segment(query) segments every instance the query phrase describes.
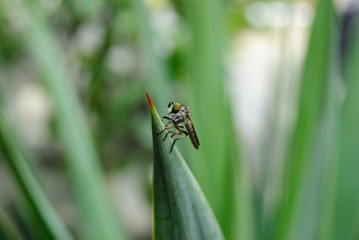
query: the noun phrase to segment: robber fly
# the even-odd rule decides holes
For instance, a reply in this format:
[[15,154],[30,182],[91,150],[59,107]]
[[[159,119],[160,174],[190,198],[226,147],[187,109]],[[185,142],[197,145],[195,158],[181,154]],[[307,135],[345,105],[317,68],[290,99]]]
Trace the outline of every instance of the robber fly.
[[[166,125],[164,129],[156,134],[160,134],[165,131],[169,129],[175,128],[177,131],[168,131],[162,140],[164,141],[171,132],[171,138],[177,135],[181,134],[185,134],[185,135],[175,138],[169,152],[172,152],[174,146],[177,140],[184,138],[189,136],[191,142],[196,149],[198,149],[200,144],[199,143],[198,138],[191,120],[190,117],[190,111],[188,107],[175,101],[171,101],[168,105],[168,114],[171,117],[165,116],[161,120],[165,119],[169,120]],[[171,124],[172,122],[172,126],[168,126]]]

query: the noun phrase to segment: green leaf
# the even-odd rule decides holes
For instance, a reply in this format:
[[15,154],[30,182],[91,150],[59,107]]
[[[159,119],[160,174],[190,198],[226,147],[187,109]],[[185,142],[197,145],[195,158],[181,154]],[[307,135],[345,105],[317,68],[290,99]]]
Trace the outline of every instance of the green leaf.
[[[314,185],[313,181],[318,183],[316,178],[312,181],[307,179],[309,175],[313,175],[313,167],[320,169],[323,162],[313,161],[319,156],[315,156],[322,145],[318,145],[318,136],[323,131],[321,125],[324,123],[322,119],[325,113],[328,103],[329,86],[332,72],[333,56],[334,10],[333,2],[330,0],[319,0],[310,38],[307,56],[303,71],[299,98],[298,113],[297,120],[294,131],[291,137],[289,149],[286,161],[284,193],[279,212],[278,227],[275,239],[288,239],[290,233],[293,229],[295,215],[298,212],[301,200],[310,201],[308,206],[315,202],[309,199],[310,195],[302,189],[307,190],[305,184]],[[309,223],[302,219],[301,223]],[[302,199],[303,194],[307,195]],[[310,209],[307,206],[306,210]],[[323,146],[328,147],[328,145]]]
[[[188,29],[190,44],[187,49],[188,54],[187,65],[189,72],[189,79],[186,93],[189,104],[193,113],[193,118],[201,144],[201,150],[190,154],[197,160],[188,163],[207,197],[220,224],[226,239],[250,239],[255,237],[255,224],[253,216],[251,180],[248,174],[244,173],[249,169],[246,161],[242,161],[232,117],[229,94],[225,86],[226,74],[224,64],[224,58],[226,46],[226,7],[224,1],[216,0],[187,0],[182,1],[185,9],[186,22]],[[238,209],[245,209],[245,211],[238,211]]]
[[5,124],[5,120],[0,113],[0,148],[3,152],[14,178],[18,185],[20,190],[33,210],[38,220],[42,225],[44,229],[43,230],[50,239],[67,240],[73,239],[67,230],[50,203],[33,174],[27,162],[19,149],[8,128]]
[[17,230],[5,213],[4,213],[2,209],[0,209],[0,239],[4,239],[19,240],[21,239],[21,237]]
[[218,223],[201,189],[176,147],[174,147],[173,152],[169,152],[171,146],[173,142],[169,137],[164,141],[162,139],[164,134],[155,134],[164,128],[164,127],[150,97],[146,93],[149,101],[151,113],[154,156],[153,185],[154,227],[154,239],[211,239],[215,240],[224,238]]
[[359,45],[357,44],[359,39],[359,25],[357,21],[353,28],[352,41],[350,42],[348,54],[347,64],[344,77],[347,84],[347,91],[342,113],[340,150],[337,170],[338,168],[338,180],[336,194],[335,214],[333,218],[334,239],[358,239],[359,235],[358,227],[359,219],[359,209],[358,205],[359,199],[359,190],[357,184],[359,180],[359,160],[358,162],[359,150],[358,146],[359,138],[359,109],[358,105],[359,101],[359,83],[358,79],[359,73],[358,63],[359,59]]

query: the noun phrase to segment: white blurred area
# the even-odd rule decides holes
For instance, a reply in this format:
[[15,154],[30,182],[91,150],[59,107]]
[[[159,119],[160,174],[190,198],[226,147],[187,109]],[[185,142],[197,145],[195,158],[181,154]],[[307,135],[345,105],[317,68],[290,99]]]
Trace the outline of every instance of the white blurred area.
[[28,81],[18,87],[13,96],[13,101],[9,103],[9,107],[12,111],[14,115],[13,118],[14,122],[13,123],[19,133],[21,133],[22,137],[30,147],[39,148],[47,145],[47,143],[49,140],[49,134],[47,126],[50,117],[51,109],[51,105],[47,95],[43,88],[42,88],[32,81]]
[[[306,57],[307,47],[317,1],[256,1],[246,4],[245,9],[245,18],[250,25],[246,30],[240,29],[237,36],[233,39],[230,54],[228,58],[227,65],[230,78],[229,88],[231,95],[236,127],[241,138],[242,152],[250,170],[255,189],[264,187],[265,195],[264,206],[264,215],[275,205],[276,199],[280,197],[282,176],[281,168],[284,159],[285,149],[289,134],[295,122],[295,112],[297,101],[302,64]],[[349,7],[351,0],[335,0],[336,13],[340,15]],[[269,171],[265,176],[263,169]]]
[[232,103],[236,126],[241,140],[241,150],[250,172],[253,186],[260,191],[264,191],[264,201],[263,212],[266,217],[275,205],[281,192],[282,171],[281,172],[288,135],[294,123],[297,98],[302,63],[305,57],[310,30],[314,15],[314,5],[307,1],[288,2],[276,1],[267,2],[257,1],[248,4],[245,8],[245,18],[251,26],[245,30],[240,29],[232,44],[232,50],[229,55],[228,66]]
[[[234,40],[232,46],[233,50],[229,58],[229,67],[233,106],[238,130],[241,136],[244,146],[244,153],[249,161],[255,176],[259,175],[259,162],[264,150],[262,146],[263,142],[268,140],[268,134],[274,133],[273,128],[283,127],[278,129],[282,136],[271,136],[272,141],[279,141],[283,138],[290,124],[291,109],[296,100],[296,90],[301,64],[305,55],[310,27],[313,20],[314,9],[312,4],[308,2],[281,2],[277,1],[267,2],[258,1],[248,4],[245,8],[245,18],[253,27],[238,32],[238,36]],[[276,124],[272,121],[276,117]]]
[[143,185],[143,175],[142,168],[135,164],[133,164],[125,168],[124,171],[111,173],[108,179],[113,199],[117,199],[116,201],[120,203],[116,205],[117,209],[120,214],[120,220],[124,228],[131,233],[131,235],[139,239],[145,239],[147,234],[152,230],[152,205],[146,198],[146,194],[140,186]]
[[354,2],[357,0],[334,0],[334,2],[336,6],[336,8],[340,14],[341,13],[343,12],[350,6],[348,5],[352,2]]

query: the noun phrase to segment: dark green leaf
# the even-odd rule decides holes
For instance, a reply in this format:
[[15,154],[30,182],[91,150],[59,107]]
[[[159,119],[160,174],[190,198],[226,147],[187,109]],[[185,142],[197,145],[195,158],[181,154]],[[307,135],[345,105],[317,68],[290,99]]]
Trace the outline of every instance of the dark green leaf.
[[149,96],[147,94],[150,105],[152,124],[153,145],[154,153],[153,188],[154,224],[154,235],[155,239],[182,239],[209,239],[214,240],[219,239],[223,239],[223,235],[216,219],[201,189],[176,147],[174,147],[173,152],[169,152],[173,141],[168,137],[164,142],[162,139],[165,134],[155,134],[164,128],[164,127]]
[[51,239],[66,240],[71,240],[72,238],[50,203],[48,199],[44,193],[19,149],[9,130],[8,126],[5,124],[5,120],[0,113],[0,147],[3,152],[15,180],[24,196],[36,215],[38,221],[42,223],[44,230]]

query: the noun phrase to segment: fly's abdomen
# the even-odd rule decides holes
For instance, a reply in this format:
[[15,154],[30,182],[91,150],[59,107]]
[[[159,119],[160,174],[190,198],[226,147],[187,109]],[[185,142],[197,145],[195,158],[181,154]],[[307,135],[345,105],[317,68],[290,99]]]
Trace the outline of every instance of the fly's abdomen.
[[198,149],[200,144],[199,145],[199,141],[193,125],[191,120],[189,118],[188,121],[185,122],[185,126],[188,132],[189,137],[191,142],[196,149]]

